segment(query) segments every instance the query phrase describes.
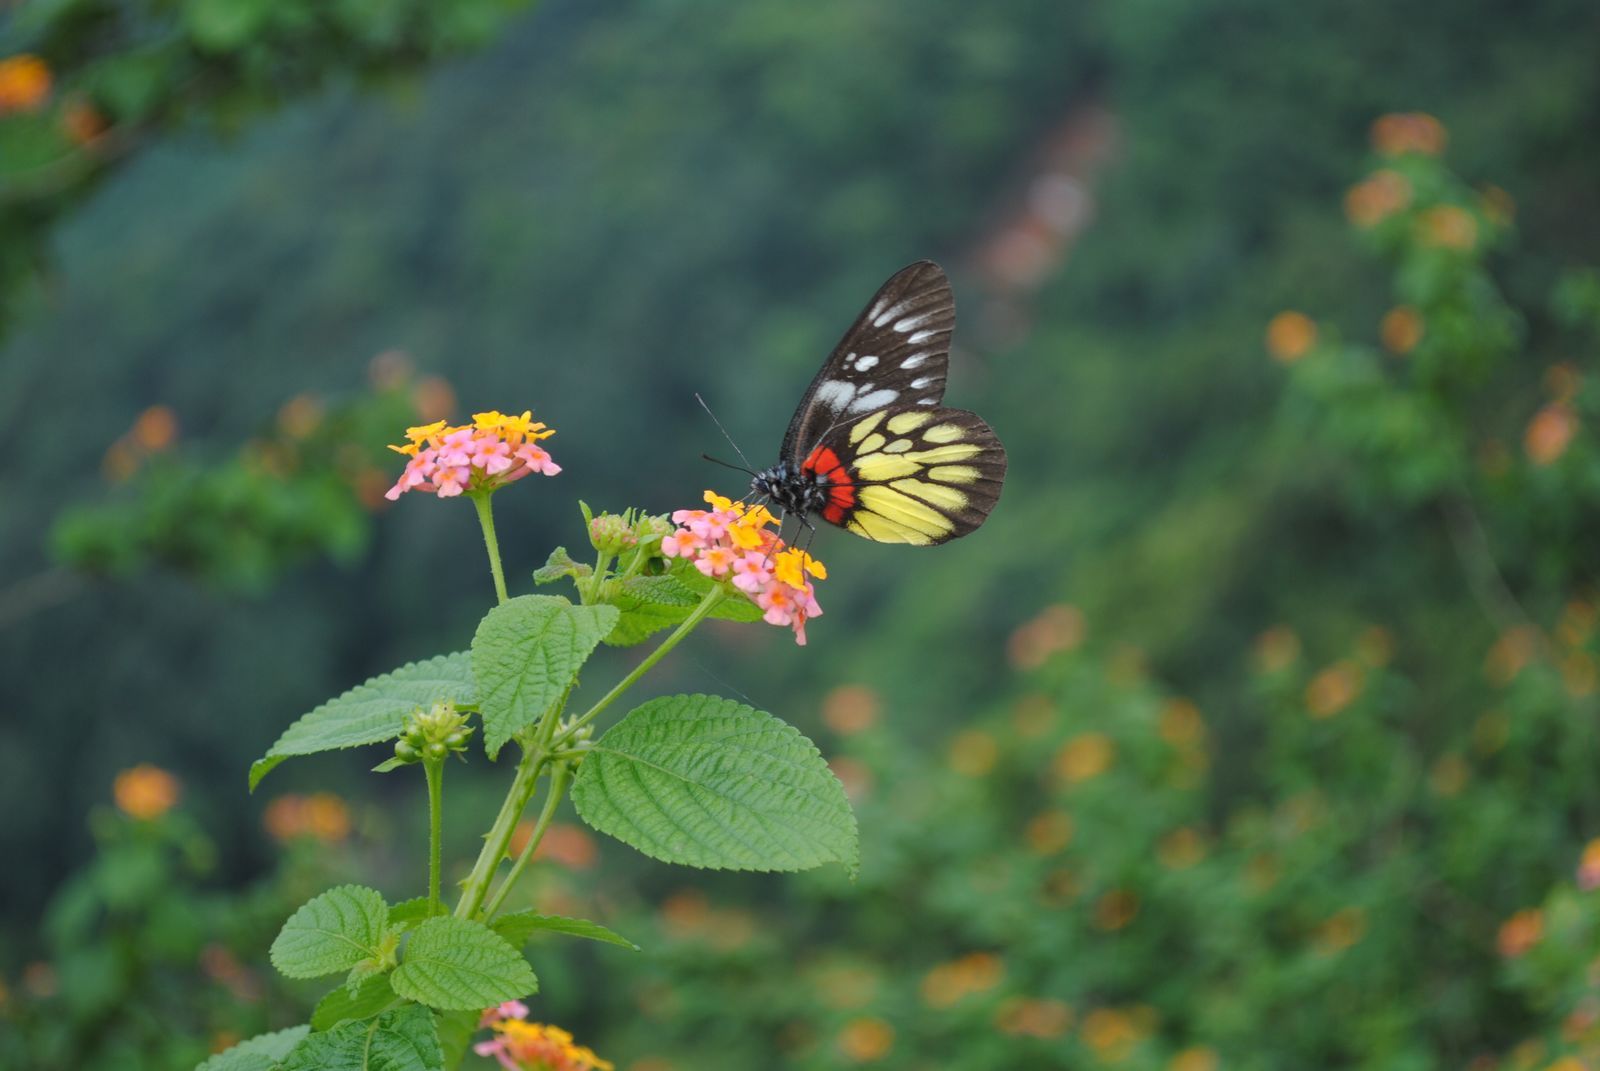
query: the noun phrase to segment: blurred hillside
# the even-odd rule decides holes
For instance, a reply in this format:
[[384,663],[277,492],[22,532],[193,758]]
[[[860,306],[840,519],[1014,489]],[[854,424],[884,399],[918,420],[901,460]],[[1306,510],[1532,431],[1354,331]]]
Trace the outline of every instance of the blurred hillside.
[[[725,446],[691,396],[700,390],[754,460],[771,453],[804,382],[876,283],[906,261],[931,255],[951,267],[962,312],[949,399],[990,419],[1013,458],[1005,499],[981,534],[927,554],[832,537],[817,545],[832,574],[810,648],[737,632],[725,652],[704,637],[654,682],[659,689],[709,687],[713,677],[810,730],[821,694],[848,681],[889,697],[885,719],[910,738],[939,737],[996,689],[1011,631],[1049,602],[1075,602],[1106,649],[1199,698],[1223,747],[1218,792],[1247,791],[1253,707],[1240,699],[1244,649],[1267,627],[1292,619],[1313,658],[1330,657],[1374,621],[1394,631],[1403,667],[1475,666],[1499,629],[1474,598],[1431,511],[1377,508],[1350,491],[1341,462],[1277,417],[1283,374],[1260,347],[1265,323],[1287,305],[1372,328],[1389,306],[1388,281],[1330,208],[1359,173],[1374,115],[1421,108],[1443,119],[1457,171],[1502,186],[1516,204],[1519,253],[1502,282],[1535,305],[1562,269],[1600,249],[1600,11],[1580,1],[1278,5],[1251,0],[1104,6],[924,3],[747,4],[707,13],[671,5],[549,3],[484,52],[380,92],[336,90],[222,141],[187,134],[144,156],[56,232],[46,298],[0,353],[0,431],[11,459],[0,588],[49,567],[40,532],[65,503],[102,494],[101,454],[146,405],[172,406],[185,439],[220,454],[269,424],[291,395],[359,391],[372,355],[397,348],[456,386],[460,410],[531,407],[554,427],[563,480],[503,501],[508,568],[524,577],[551,544],[580,538],[570,497],[670,510],[737,481],[697,460]],[[220,595],[169,574],[98,586],[9,627],[0,646],[0,710],[12,739],[0,753],[0,808],[28,818],[0,829],[0,848],[33,861],[0,886],[1,956],[30,954],[26,920],[86,845],[81,817],[117,768],[145,758],[181,772],[237,874],[262,861],[242,772],[292,716],[368,674],[463,642],[488,597],[468,510],[407,503],[381,516],[365,558],[296,571],[267,598]],[[1003,242],[1063,126],[1089,107],[1112,117],[1114,157],[1077,196],[1090,221],[1062,265]],[[1409,709],[1421,733],[1442,721],[1480,685],[1463,673]],[[1511,577],[1528,606],[1551,617],[1572,591],[1529,568]],[[1516,439],[1537,400],[1477,413],[1484,433]],[[1537,317],[1526,325],[1530,362],[1566,358]],[[337,759],[282,773],[285,785],[325,783]]]

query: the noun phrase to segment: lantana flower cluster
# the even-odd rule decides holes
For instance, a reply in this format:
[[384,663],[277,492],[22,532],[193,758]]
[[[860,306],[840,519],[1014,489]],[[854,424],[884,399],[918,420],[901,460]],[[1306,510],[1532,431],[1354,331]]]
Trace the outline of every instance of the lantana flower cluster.
[[678,510],[671,516],[678,529],[662,540],[661,549],[666,558],[688,558],[703,575],[730,583],[760,606],[768,623],[793,628],[797,644],[806,644],[805,622],[822,614],[811,578],[826,579],[826,567],[804,551],[787,546],[772,528],[779,520],[762,505],[747,506],[707,490],[704,497],[711,510]]
[[408,490],[432,491],[442,498],[455,497],[469,491],[488,491],[536,472],[553,477],[562,470],[538,442],[555,433],[543,423],[533,421],[529,410],[515,417],[494,411],[474,414],[472,424],[452,426],[443,421],[406,429],[407,444],[388,447],[410,458],[403,473],[385,497],[393,501]]
[[507,1071],[614,1071],[614,1064],[600,1058],[586,1047],[575,1044],[572,1035],[559,1027],[525,1021],[529,1011],[522,1002],[513,1000],[485,1011],[479,1025],[494,1030],[494,1038],[474,1044],[474,1052],[481,1056],[492,1057]]

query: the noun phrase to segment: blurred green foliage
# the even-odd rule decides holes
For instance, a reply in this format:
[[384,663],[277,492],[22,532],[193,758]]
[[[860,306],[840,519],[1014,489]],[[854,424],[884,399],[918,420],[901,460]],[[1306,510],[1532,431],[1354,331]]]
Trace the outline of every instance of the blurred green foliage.
[[[590,499],[667,509],[693,503],[707,474],[693,459],[721,442],[688,397],[701,389],[752,454],[771,449],[797,391],[877,278],[916,255],[951,261],[963,310],[950,398],[987,416],[1013,456],[1006,497],[981,534],[927,555],[834,540],[818,547],[834,578],[806,652],[727,632],[728,654],[691,652],[660,685],[704,687],[713,674],[795,721],[843,681],[885,697],[884,724],[840,745],[866,783],[862,888],[707,878],[688,896],[608,846],[604,873],[578,891],[621,915],[638,891],[664,900],[661,935],[617,921],[648,953],[551,959],[538,1009],[637,1071],[692,1067],[974,1066],[1156,1067],[1277,1066],[1543,1066],[1587,1041],[1592,904],[1568,879],[1595,827],[1593,608],[1595,274],[1600,238],[1600,12],[1580,1],[1275,5],[1249,0],[1040,7],[1019,3],[750,4],[706,14],[675,6],[548,5],[481,57],[371,100],[338,89],[217,151],[181,142],[125,170],[51,239],[59,272],[0,362],[0,423],[16,464],[0,546],[18,572],[47,566],[41,531],[66,499],[93,499],[105,443],[140,407],[166,403],[222,456],[296,390],[349,391],[365,355],[399,344],[465,387],[470,407],[533,405],[563,433],[551,446]],[[32,712],[0,759],[0,799],[12,814],[48,796],[52,813],[0,833],[39,865],[4,888],[8,922],[88,848],[69,832],[110,771],[147,752],[185,770],[241,770],[295,712],[373,671],[460,640],[478,614],[470,517],[423,507],[394,512],[357,565],[280,575],[274,597],[241,605],[147,574],[35,617],[0,649],[7,713]],[[997,229],[1040,144],[1086,103],[1115,116],[1119,151],[1093,192],[1094,224],[1036,292],[1003,292],[966,251]],[[1414,107],[1445,120],[1454,174],[1427,151],[1378,152],[1406,197],[1369,219],[1392,179],[1350,187],[1372,117]],[[1005,663],[1006,634],[1055,601],[1079,607],[1094,640],[1014,679]],[[514,571],[575,537],[548,496],[523,496],[501,524]],[[193,788],[228,829],[247,822],[236,777]],[[1169,739],[1178,694],[1203,710],[1204,744]],[[1023,653],[1073,632],[1059,610],[1011,644]],[[235,873],[267,866],[248,836],[226,840]],[[20,924],[5,939],[11,965],[41,952]],[[100,674],[80,673],[85,648],[103,652]],[[42,420],[73,412],[72,435]]]

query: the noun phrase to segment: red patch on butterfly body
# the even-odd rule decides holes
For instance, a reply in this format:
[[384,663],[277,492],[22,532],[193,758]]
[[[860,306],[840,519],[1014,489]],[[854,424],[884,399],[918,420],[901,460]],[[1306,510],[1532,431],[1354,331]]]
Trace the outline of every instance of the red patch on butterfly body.
[[815,475],[830,484],[828,500],[822,511],[823,518],[834,525],[842,524],[847,513],[856,503],[856,493],[854,481],[850,472],[831,448],[819,445],[802,463],[801,470]]

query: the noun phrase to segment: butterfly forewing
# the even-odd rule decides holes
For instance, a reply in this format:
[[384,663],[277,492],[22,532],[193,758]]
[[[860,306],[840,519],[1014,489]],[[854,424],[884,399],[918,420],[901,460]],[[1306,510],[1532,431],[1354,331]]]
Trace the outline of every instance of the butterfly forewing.
[[848,330],[813,381],[788,426],[781,455],[798,466],[826,436],[869,413],[891,407],[935,407],[942,401],[948,368],[949,347],[955,319],[953,293],[942,268],[930,261],[919,261],[899,271],[882,286]]
[[805,460],[803,469],[827,476],[829,497],[821,511],[824,519],[876,542],[932,545],[962,536],[980,526],[999,499],[1007,466],[1006,452],[991,428],[977,415],[961,409],[912,405],[876,411],[830,434]]

